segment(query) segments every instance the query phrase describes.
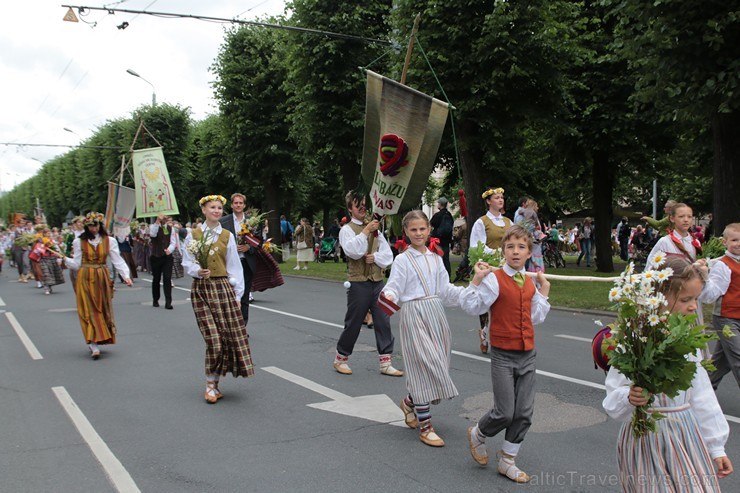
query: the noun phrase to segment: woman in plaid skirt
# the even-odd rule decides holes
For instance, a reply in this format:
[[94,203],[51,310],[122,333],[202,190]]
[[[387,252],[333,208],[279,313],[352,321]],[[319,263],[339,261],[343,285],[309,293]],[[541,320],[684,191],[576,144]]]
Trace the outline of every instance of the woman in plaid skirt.
[[219,195],[210,195],[200,199],[200,205],[206,221],[189,233],[184,242],[182,266],[186,273],[194,278],[191,291],[191,299],[197,323],[206,344],[205,366],[206,380],[205,400],[211,405],[224,396],[219,388],[219,377],[230,372],[236,377],[248,377],[254,374],[246,328],[240,307],[240,301],[244,291],[243,271],[237,252],[235,239],[231,233],[222,227],[219,221],[226,199]]

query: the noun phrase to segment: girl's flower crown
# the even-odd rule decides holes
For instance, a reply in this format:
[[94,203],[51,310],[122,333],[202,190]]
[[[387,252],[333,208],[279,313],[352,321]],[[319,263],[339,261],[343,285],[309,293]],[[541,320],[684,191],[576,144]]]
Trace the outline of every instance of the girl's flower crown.
[[490,196],[496,194],[504,194],[504,189],[500,187],[496,188],[493,188],[489,189],[482,194],[482,199],[485,199],[484,200]]
[[220,195],[210,195],[202,197],[199,201],[199,206],[203,206],[204,204],[208,202],[217,200],[221,202],[223,206],[224,205],[225,205],[227,200],[226,198]]
[[104,221],[104,214],[97,212],[89,212],[84,219],[84,225],[92,225],[96,223],[102,224]]

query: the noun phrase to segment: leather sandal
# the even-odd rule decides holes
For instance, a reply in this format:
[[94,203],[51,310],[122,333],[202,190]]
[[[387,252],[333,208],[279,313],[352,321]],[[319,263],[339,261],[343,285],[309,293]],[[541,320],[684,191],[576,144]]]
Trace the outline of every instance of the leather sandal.
[[441,447],[445,445],[445,443],[442,438],[437,435],[433,427],[429,426],[420,432],[420,440],[425,444],[434,447]]
[[[469,427],[467,435],[471,454],[474,460],[479,464],[484,466],[488,464],[488,454],[485,448],[484,441],[477,444],[474,443],[474,438],[473,434],[474,427]],[[482,454],[480,449],[482,448]]]
[[524,472],[519,469],[516,465],[513,457],[499,451],[499,460],[497,469],[498,473],[517,483],[525,483],[530,481],[530,477]]
[[380,367],[380,373],[384,375],[392,376],[396,377],[400,377],[404,376],[403,371],[396,369],[389,363],[387,364],[382,364]]
[[224,396],[219,387],[219,383],[217,380],[215,383],[214,389],[215,388],[217,399],[222,399]]
[[207,382],[207,389],[204,395],[204,397],[207,403],[212,404],[217,402],[218,398],[217,390],[215,382]]
[[418,420],[413,409],[408,406],[405,402],[405,399],[402,399],[399,405],[401,409],[404,414],[404,418],[405,424],[410,428],[415,430],[418,426]]
[[346,375],[350,375],[352,374],[352,370],[351,369],[348,365],[346,361],[343,361],[335,360],[333,364],[333,367],[338,373]]

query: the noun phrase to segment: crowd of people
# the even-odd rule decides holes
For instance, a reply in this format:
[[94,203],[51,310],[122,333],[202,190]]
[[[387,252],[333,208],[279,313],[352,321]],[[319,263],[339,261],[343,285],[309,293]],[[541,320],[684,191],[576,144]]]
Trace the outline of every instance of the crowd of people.
[[[537,201],[523,198],[513,220],[505,217],[504,189],[490,188],[481,193],[488,212],[474,222],[470,232],[470,246],[481,244],[485,253],[500,253],[500,266],[479,259],[472,267],[473,277],[467,286],[457,286],[450,281],[449,250],[454,230],[446,200],[438,201],[439,212],[431,220],[420,210],[409,211],[402,220],[403,237],[391,247],[378,220],[368,216],[364,193],[351,192],[345,197],[348,217],[326,234],[335,235],[347,262],[347,311],[331,367],[341,375],[353,375],[350,360],[362,326],[371,313],[380,375],[406,378],[406,392],[399,402],[406,426],[418,430],[420,442],[435,448],[446,444],[432,424],[432,406],[459,395],[450,374],[451,332],[444,306],[457,306],[470,315],[480,317],[480,350],[490,355],[494,405],[467,432],[469,451],[476,464],[488,465],[487,439],[504,434],[497,456],[497,472],[512,481],[525,484],[531,477],[516,464],[534,415],[536,364],[535,327],[548,316],[550,285],[543,271],[541,242],[557,237],[539,221]],[[251,225],[244,195],[235,192],[230,199],[231,214],[224,215],[227,198],[209,194],[198,201],[205,220],[184,227],[163,214],[148,224],[136,224],[124,240],[107,234],[102,214],[93,212],[75,219],[69,232],[50,229],[39,220],[12,227],[1,236],[23,283],[32,278],[50,294],[52,286],[64,281],[63,267],[77,274],[72,278],[83,336],[93,359],[101,357],[101,346],[117,342],[111,297],[114,287],[111,264],[124,284],[131,285],[136,271],[152,273],[152,305],[159,307],[161,277],[166,309],[172,309],[171,277],[186,274],[192,277],[191,305],[205,344],[205,401],[213,405],[225,396],[219,386],[221,376],[249,377],[255,374],[248,334],[249,291],[283,284],[277,264],[265,249],[262,229]],[[701,486],[696,491],[719,491],[718,479],[733,473],[732,463],[723,450],[730,430],[713,390],[730,371],[740,385],[740,344],[723,332],[727,325],[736,333],[740,330],[740,223],[728,225],[722,235],[727,252],[712,266],[698,256],[702,244],[691,232],[694,211],[684,203],[672,203],[666,209],[666,233],[655,242],[647,261],[666,254],[673,275],[663,286],[666,314],[700,314],[701,303],[715,303],[714,328],[720,337],[711,357],[718,365],[709,375],[700,363],[706,356],[696,352],[696,373],[691,388],[675,396],[655,395],[655,407],[672,418],[659,421],[654,435],[635,439],[628,427],[634,407],[647,405],[653,398],[612,367],[606,378],[605,412],[624,423],[618,439],[617,459],[623,491],[643,491],[640,485],[668,484],[683,492],[687,481]],[[282,217],[281,240],[285,253],[292,246],[296,251],[296,270],[314,258],[319,231],[305,217],[295,229]],[[574,233],[588,266],[591,260],[594,226],[588,217]],[[394,367],[395,340],[389,318],[398,311],[403,369]],[[624,219],[614,237],[620,243],[630,225]]]

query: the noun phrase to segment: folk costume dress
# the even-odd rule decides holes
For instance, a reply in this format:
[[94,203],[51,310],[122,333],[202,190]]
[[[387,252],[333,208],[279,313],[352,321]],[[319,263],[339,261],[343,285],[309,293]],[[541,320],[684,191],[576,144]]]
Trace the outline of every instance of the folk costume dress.
[[118,272],[123,278],[130,278],[128,266],[119,253],[117,242],[114,237],[96,235],[94,239],[88,240],[78,237],[73,242],[73,258],[65,258],[65,262],[68,268],[77,270],[76,285],[76,297],[79,320],[86,343],[109,344],[116,344],[116,326],[112,308],[113,286],[107,264],[108,257]]
[[452,285],[441,256],[427,249],[424,254],[413,248],[409,248],[395,258],[390,276],[383,292],[391,295],[403,305],[400,311],[400,334],[403,359],[405,364],[407,389],[414,403],[437,403],[443,399],[451,399],[459,393],[449,375],[451,345],[451,336],[450,329],[443,306],[459,306],[460,295],[465,288]]
[[708,376],[697,354],[689,359],[696,362],[697,370],[689,390],[680,392],[676,398],[670,398],[663,394],[656,395],[653,410],[661,412],[667,416],[657,422],[658,431],[639,438],[634,437],[630,423],[635,407],[630,404],[628,398],[631,382],[614,368],[610,369],[605,382],[607,395],[602,405],[609,416],[623,422],[617,442],[617,457],[622,491],[627,492],[716,492],[720,491],[712,460],[726,455],[724,447],[729,435],[729,427],[718,402]]
[[[205,375],[225,375],[229,373],[236,377],[251,377],[254,372],[247,332],[242,313],[237,303],[244,293],[244,282],[242,269],[233,235],[219,224],[212,229],[208,229],[205,222],[198,228],[194,228],[184,242],[183,255],[183,267],[186,273],[194,278],[191,291],[191,300],[198,326],[206,344],[205,365]],[[208,235],[213,254],[209,256],[207,266],[199,266],[188,250],[188,245],[193,241],[199,241],[204,234]],[[210,277],[206,279],[199,278],[198,270],[205,267],[211,271]],[[233,287],[229,279],[234,281]]]

